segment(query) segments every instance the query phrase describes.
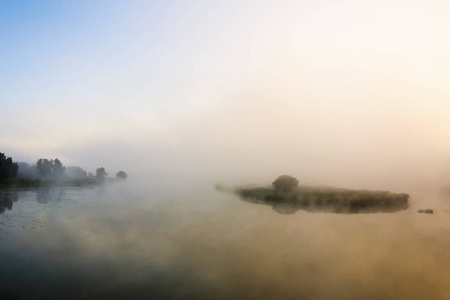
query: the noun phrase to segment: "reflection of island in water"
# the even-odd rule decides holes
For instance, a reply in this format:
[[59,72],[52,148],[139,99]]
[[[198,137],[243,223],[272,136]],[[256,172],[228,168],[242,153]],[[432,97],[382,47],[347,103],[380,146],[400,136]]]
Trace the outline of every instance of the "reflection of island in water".
[[19,198],[18,193],[16,192],[7,192],[5,193],[0,193],[0,214],[4,213],[7,210],[11,210],[14,202],[16,202]]
[[[246,188],[238,188],[233,190],[242,200],[254,203],[259,203],[271,205],[274,210],[281,214],[293,214],[299,209],[311,212],[352,213],[394,212],[407,209],[409,206],[408,200],[410,195],[404,194],[398,194],[385,191],[352,190],[339,188],[325,187],[309,187],[305,186],[297,187],[298,180],[289,178],[293,182],[287,182],[287,185],[281,186],[278,181],[281,177],[274,182],[274,188],[270,187]],[[224,188],[217,187],[218,190],[224,191]]]

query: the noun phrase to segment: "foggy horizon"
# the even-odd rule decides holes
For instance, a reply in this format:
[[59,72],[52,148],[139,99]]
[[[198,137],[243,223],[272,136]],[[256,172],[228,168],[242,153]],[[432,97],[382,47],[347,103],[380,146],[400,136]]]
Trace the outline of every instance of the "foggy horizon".
[[86,169],[102,166],[109,170],[124,169],[138,176],[178,176],[191,179],[193,174],[216,181],[268,182],[280,174],[290,174],[305,182],[358,188],[407,189],[415,185],[439,185],[449,180],[450,123],[445,51],[449,44],[444,27],[449,23],[444,12],[449,5],[443,2],[379,1],[364,5],[356,1],[310,3],[305,2],[235,2],[210,4],[194,1],[182,3],[140,2],[91,3],[71,2],[57,3],[24,1],[16,4],[5,2],[0,5],[0,32],[5,42],[0,50],[5,60],[0,74],[2,105],[0,144],[2,150],[17,161],[33,163],[40,157],[57,157],[67,165],[78,165]]

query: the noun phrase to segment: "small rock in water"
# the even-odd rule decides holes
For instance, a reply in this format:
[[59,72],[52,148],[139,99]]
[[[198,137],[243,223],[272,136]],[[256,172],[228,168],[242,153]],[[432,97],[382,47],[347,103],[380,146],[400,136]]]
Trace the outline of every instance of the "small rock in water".
[[434,213],[433,209],[419,209],[418,212],[421,213],[432,214]]

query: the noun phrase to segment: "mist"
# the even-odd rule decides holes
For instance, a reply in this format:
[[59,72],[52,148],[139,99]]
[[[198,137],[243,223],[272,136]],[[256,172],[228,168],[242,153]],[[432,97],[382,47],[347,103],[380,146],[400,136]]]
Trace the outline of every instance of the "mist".
[[105,166],[107,170],[124,169],[143,181],[160,180],[168,183],[212,185],[219,182],[228,185],[269,184],[280,174],[291,174],[300,180],[301,184],[324,185],[347,188],[385,190],[407,193],[437,192],[449,182],[449,147],[444,106],[428,103],[434,110],[423,110],[408,103],[390,103],[378,104],[377,100],[367,100],[368,95],[361,95],[349,101],[345,95],[340,95],[341,99],[329,99],[304,93],[286,92],[290,96],[274,92],[267,88],[255,93],[237,93],[221,103],[202,106],[181,112],[171,120],[167,121],[156,135],[146,128],[132,128],[129,133],[120,133],[88,144],[82,148],[74,144],[57,152],[66,154],[70,162],[86,166]]
[[[18,206],[28,205],[28,212],[16,212],[26,219],[17,231],[13,221],[9,228],[2,228],[0,236],[5,243],[0,252],[0,258],[5,261],[4,270],[10,270],[9,262],[16,264],[14,268],[22,270],[5,277],[3,289],[19,289],[19,282],[30,282],[18,295],[38,295],[90,298],[107,297],[113,299],[159,297],[170,299],[208,299],[215,297],[222,299],[330,299],[422,299],[426,297],[445,300],[448,296],[447,241],[448,212],[440,211],[433,215],[422,215],[410,210],[396,213],[354,214],[314,213],[299,211],[293,215],[281,215],[266,206],[241,201],[233,195],[212,192],[161,189],[157,184],[139,188],[134,182],[124,182],[106,189],[86,191],[77,190],[59,192],[60,200],[47,199],[46,209],[40,209],[30,216],[30,202],[31,191],[13,205]],[[10,253],[19,249],[22,254],[19,261]],[[76,195],[81,195],[82,206],[71,200]],[[49,283],[56,284],[53,289],[47,290]]]
[[[17,191],[6,197],[0,215],[0,261],[8,267],[0,277],[7,280],[6,292],[20,291],[21,271],[30,283],[29,295],[82,298],[251,299],[448,299],[448,216],[450,207],[450,104],[448,48],[449,4],[442,1],[348,1],[227,1],[223,3],[136,1],[94,2],[66,1],[59,3],[0,4],[0,35],[4,41],[0,54],[4,59],[0,72],[0,150],[18,162],[33,164],[40,158],[58,158],[67,166],[79,166],[90,173],[103,166],[111,176],[121,169],[129,175],[124,182],[85,189],[60,189],[57,199],[47,199],[44,191]],[[318,186],[409,194],[409,210],[392,213],[345,214],[299,211],[291,215],[281,215],[269,206],[246,202],[231,193],[221,193],[213,187],[267,186],[282,174],[294,176],[302,186]],[[434,209],[433,215],[417,214],[418,209]]]
[[[292,174],[302,182],[352,188],[385,189],[408,193],[411,189],[434,188],[448,181],[450,123],[447,81],[445,75],[447,50],[445,3],[416,1],[413,5],[400,0],[392,3],[383,1],[364,6],[355,1],[310,3],[282,2],[234,2],[209,4],[193,1],[188,4],[139,3],[110,5],[79,3],[58,4],[44,15],[30,13],[24,18],[20,6],[4,5],[5,21],[12,30],[2,29],[11,48],[2,50],[11,63],[5,64],[2,119],[1,148],[19,161],[32,163],[41,157],[58,157],[68,165],[79,165],[88,171],[102,165],[108,170],[126,169],[140,178],[165,178],[169,182],[178,176],[182,182],[198,180],[219,181],[232,184],[269,182],[281,174]],[[13,49],[37,48],[34,55],[24,56]],[[44,11],[47,6],[35,4],[37,10]],[[42,37],[38,42],[33,34]]]

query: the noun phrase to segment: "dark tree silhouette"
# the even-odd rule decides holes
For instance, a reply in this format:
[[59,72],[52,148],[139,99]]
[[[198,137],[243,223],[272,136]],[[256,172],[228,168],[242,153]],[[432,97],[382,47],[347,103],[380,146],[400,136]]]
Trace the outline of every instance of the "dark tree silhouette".
[[53,163],[47,159],[41,159],[43,158],[39,159],[38,160],[36,164],[36,165],[39,176],[43,178],[47,178],[50,177],[52,169],[52,165]]
[[99,178],[105,178],[108,174],[103,167],[99,167],[101,168],[97,168],[96,172],[96,176]]
[[119,178],[124,179],[128,177],[127,173],[123,171],[120,171],[116,173],[116,177]]
[[7,158],[4,153],[0,153],[0,179],[4,179],[15,178],[17,177],[18,168],[18,164],[13,162],[12,158],[10,157]]
[[64,174],[65,168],[62,164],[60,160],[56,158],[53,162],[53,176],[58,177],[62,176]]
[[65,168],[59,159],[51,160],[41,158],[37,161],[36,166],[38,173],[41,178],[58,177],[62,176],[64,174]]

